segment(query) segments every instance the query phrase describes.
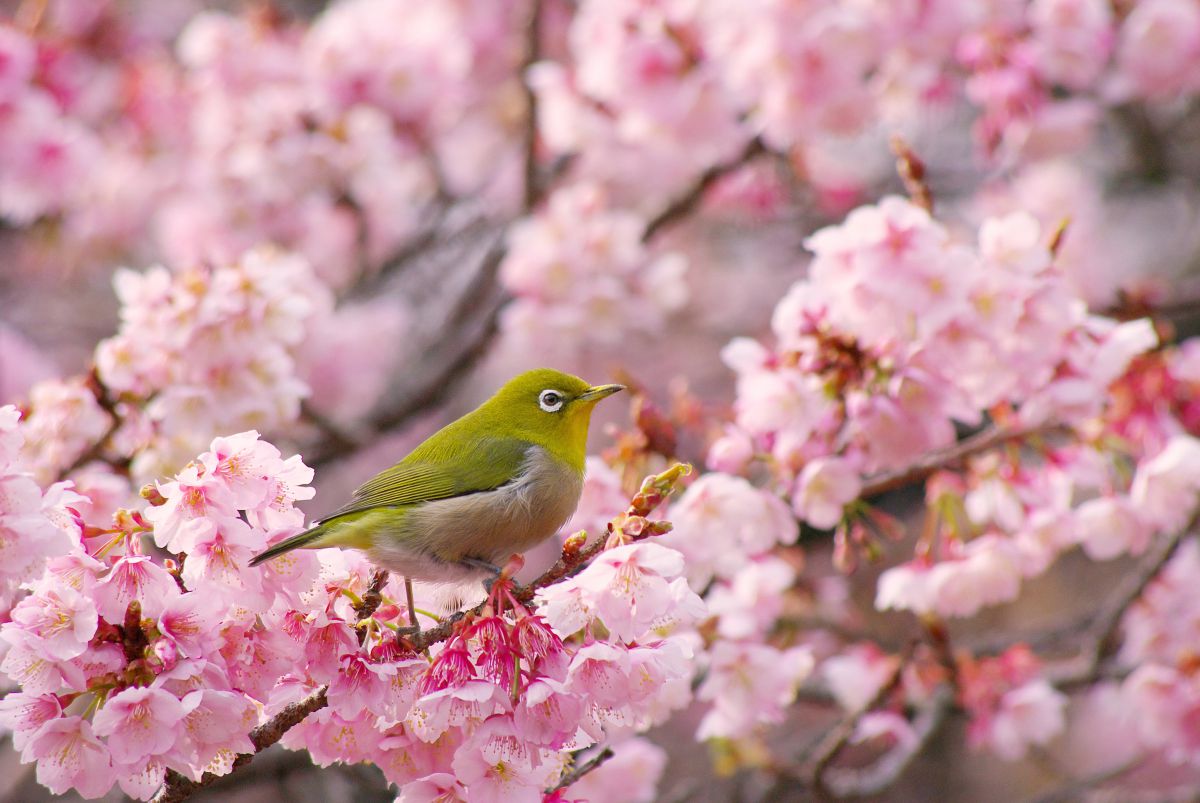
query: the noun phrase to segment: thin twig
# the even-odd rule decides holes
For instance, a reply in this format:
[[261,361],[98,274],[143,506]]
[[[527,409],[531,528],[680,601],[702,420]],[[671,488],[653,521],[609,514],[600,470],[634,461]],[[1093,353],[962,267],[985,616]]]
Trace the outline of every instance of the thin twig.
[[923,481],[939,470],[957,464],[970,457],[1010,442],[1023,440],[1038,435],[1045,435],[1064,428],[1060,426],[1046,426],[1009,430],[992,425],[946,448],[933,451],[922,457],[912,464],[901,469],[880,473],[865,479],[861,493],[862,498],[869,498]]
[[914,760],[923,753],[951,710],[954,697],[953,691],[947,683],[936,688],[928,702],[920,708],[912,723],[915,738],[908,744],[894,748],[870,766],[859,769],[830,769],[825,786],[836,797],[843,798],[879,795],[897,781]]
[[526,52],[519,69],[520,82],[524,92],[526,105],[526,117],[523,133],[523,186],[522,209],[527,213],[536,206],[540,198],[542,190],[538,172],[537,155],[537,145],[538,107],[536,94],[528,82],[528,70],[540,57],[541,21],[541,0],[530,0],[530,10],[526,34]]
[[1056,667],[1048,667],[1046,674],[1048,679],[1060,688],[1088,684],[1098,679],[1102,672],[1104,660],[1112,653],[1116,634],[1125,613],[1142,595],[1147,587],[1158,575],[1177,550],[1190,529],[1190,525],[1166,537],[1141,563],[1138,568],[1116,592],[1109,597],[1107,602],[1092,619],[1083,647],[1077,657]]
[[747,143],[741,152],[730,161],[714,165],[703,172],[696,181],[649,221],[643,230],[641,241],[648,242],[665,227],[689,215],[700,203],[707,190],[721,178],[743,167],[757,157],[768,152],[761,138],[755,137]]
[[869,701],[861,707],[845,716],[829,730],[816,746],[809,761],[811,768],[807,773],[811,786],[820,795],[829,793],[825,778],[826,771],[852,738],[862,718],[885,703],[902,682],[904,670],[916,646],[914,641],[900,656],[887,680],[883,683]]
[[605,748],[583,763],[576,766],[569,772],[562,776],[557,785],[547,791],[547,795],[569,787],[613,757],[615,752],[609,747]]

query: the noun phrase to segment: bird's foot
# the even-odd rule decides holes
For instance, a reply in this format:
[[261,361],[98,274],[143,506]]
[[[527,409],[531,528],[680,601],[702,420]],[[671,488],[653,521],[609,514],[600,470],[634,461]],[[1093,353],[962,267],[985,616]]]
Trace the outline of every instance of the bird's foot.
[[490,603],[495,611],[503,610],[505,600],[512,605],[520,604],[515,597],[524,596],[525,589],[511,578],[524,566],[524,559],[519,555],[513,555],[503,568],[484,560],[472,558],[464,558],[460,562],[469,567],[486,571],[491,575],[483,580],[483,584]]

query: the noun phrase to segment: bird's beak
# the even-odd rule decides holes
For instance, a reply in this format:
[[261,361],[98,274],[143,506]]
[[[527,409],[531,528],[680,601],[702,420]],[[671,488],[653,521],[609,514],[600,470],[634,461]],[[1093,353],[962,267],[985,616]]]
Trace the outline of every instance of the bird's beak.
[[608,384],[590,387],[576,398],[580,401],[598,401],[609,396],[626,389],[624,385],[616,384]]

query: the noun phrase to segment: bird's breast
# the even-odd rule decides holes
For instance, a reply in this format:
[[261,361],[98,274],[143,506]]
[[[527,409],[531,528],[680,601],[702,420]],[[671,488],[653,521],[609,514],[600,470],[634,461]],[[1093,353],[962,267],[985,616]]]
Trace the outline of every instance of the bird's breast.
[[494,563],[502,562],[514,553],[523,552],[557,532],[574,512],[582,491],[583,475],[568,464],[556,459],[540,447],[531,446],[520,471],[514,480],[497,489],[425,503],[413,509],[405,522],[412,544],[422,546],[441,560],[456,561],[464,557],[480,558]]

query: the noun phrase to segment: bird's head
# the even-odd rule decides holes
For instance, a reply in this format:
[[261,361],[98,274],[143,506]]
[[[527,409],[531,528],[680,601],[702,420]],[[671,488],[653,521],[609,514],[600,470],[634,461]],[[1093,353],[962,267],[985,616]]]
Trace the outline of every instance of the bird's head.
[[591,414],[596,402],[624,389],[620,384],[592,385],[581,378],[552,369],[535,369],[518,375],[505,384],[485,405],[492,418],[498,418],[505,430],[522,435],[582,469]]

